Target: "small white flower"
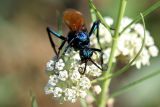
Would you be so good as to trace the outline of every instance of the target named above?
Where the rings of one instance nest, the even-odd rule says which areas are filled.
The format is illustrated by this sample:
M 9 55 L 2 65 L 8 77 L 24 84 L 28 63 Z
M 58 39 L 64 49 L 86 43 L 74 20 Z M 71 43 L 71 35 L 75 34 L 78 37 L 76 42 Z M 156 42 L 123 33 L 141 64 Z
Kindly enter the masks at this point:
M 132 19 L 127 17 L 124 17 L 121 22 L 120 31 L 122 31 L 128 24 L 132 22 Z M 125 33 L 130 32 L 132 27 L 135 25 L 133 24 L 132 26 L 125 31 Z
M 158 56 L 158 52 L 159 52 L 157 47 L 153 45 L 154 46 L 150 46 L 148 50 L 149 50 L 150 55 L 154 57 Z
M 98 68 L 96 67 L 98 66 L 96 66 L 92 64 L 92 65 L 89 66 L 89 69 L 90 67 L 88 74 L 89 72 L 89 75 L 93 76 L 97 76 L 97 77 L 101 75 L 102 73 L 102 71 Z M 101 66 L 99 64 L 96 65 Z
M 79 54 L 75 54 L 74 56 L 73 54 L 73 58 L 72 56 L 73 60 L 77 61 L 81 59 L 80 58 Z
M 55 69 L 59 70 L 63 70 L 63 69 L 65 65 L 62 59 L 59 59 L 58 62 L 55 62 L 56 66 L 55 64 Z
M 74 72 L 71 74 L 71 80 L 76 81 L 78 81 L 80 79 L 81 75 L 78 70 L 78 68 L 72 71 Z
M 78 97 L 83 98 L 85 98 L 87 94 L 87 92 L 91 86 L 91 82 L 90 82 L 89 78 L 85 77 L 86 75 L 92 77 L 94 76 L 90 74 L 87 73 L 89 72 L 91 68 L 87 65 L 86 71 L 84 75 L 82 76 L 79 72 L 80 69 L 78 68 L 82 67 L 82 71 L 84 67 L 84 62 L 83 65 L 80 61 L 80 58 L 78 58 L 79 56 L 79 52 L 72 52 L 71 55 L 67 56 L 64 56 L 65 62 L 63 62 L 63 60 L 62 59 L 57 62 L 57 59 L 53 60 L 54 61 L 56 65 L 55 64 L 55 69 L 50 75 L 49 73 L 49 78 L 47 86 L 45 88 L 45 93 L 48 94 L 52 94 L 54 98 L 55 97 L 59 99 L 64 101 L 68 101 L 74 103 Z M 95 72 L 94 75 L 100 75 L 99 72 Z M 93 69 L 98 69 L 94 67 Z M 70 60 L 65 60 L 68 59 Z M 64 65 L 62 64 L 64 63 Z
M 113 25 L 113 19 L 110 17 L 105 17 L 104 19 L 109 26 Z
M 59 71 L 59 75 L 58 78 L 63 81 L 65 81 L 68 77 L 68 73 L 65 69 L 64 71 Z
M 132 37 L 126 34 L 124 34 L 120 36 L 118 43 L 118 48 L 122 53 L 124 55 L 128 55 L 131 49 L 133 49 L 133 47 L 131 43 L 132 42 L 131 38 Z
M 86 91 L 82 90 L 79 90 L 79 95 L 81 98 L 85 98 L 87 95 Z
M 97 94 L 99 94 L 101 91 L 101 87 L 99 85 L 95 85 L 93 88 L 94 92 Z
M 143 25 L 142 25 L 138 23 L 139 24 L 135 24 L 134 29 L 139 35 L 143 35 L 144 37 L 144 30 Z
M 140 49 L 142 43 L 142 39 L 140 37 L 139 39 L 136 33 L 124 33 L 126 34 L 122 34 L 119 39 L 118 44 L 118 49 L 122 54 L 122 55 L 126 56 L 133 52 L 136 48 L 137 50 Z
M 49 71 L 53 71 L 54 69 L 54 61 L 53 60 L 49 60 L 49 62 L 47 62 L 46 66 L 46 70 Z
M 110 32 L 103 26 L 105 25 L 100 24 L 99 34 L 100 40 L 100 42 L 101 44 L 106 43 L 110 44 L 111 40 L 112 42 L 112 37 Z M 98 45 L 97 40 L 97 38 L 93 37 L 96 39 L 94 40 L 96 44 L 94 45 Z M 94 36 L 95 36 L 95 35 L 94 34 Z
M 149 62 L 150 56 L 147 49 L 144 48 L 139 57 L 141 57 L 142 64 L 145 65 L 149 65 L 151 63 Z
M 44 89 L 46 95 L 47 94 L 52 94 L 53 92 L 54 87 L 52 85 L 48 84 L 47 84 Z
M 149 62 L 150 56 L 146 48 L 144 48 L 140 54 L 134 62 L 133 65 L 135 64 L 138 69 L 142 68 L 141 67 L 141 65 L 148 65 L 151 63 Z M 134 52 L 131 56 L 132 58 L 130 59 L 133 59 L 138 52 L 140 50 L 136 50 L 135 55 Z
M 49 85 L 55 86 L 57 84 L 58 80 L 58 79 L 57 75 L 50 75 L 49 77 L 48 84 L 51 84 Z
M 80 77 L 79 86 L 83 89 L 89 89 L 91 87 L 91 83 L 89 79 L 86 77 L 82 77 L 81 79 Z
M 108 63 L 109 58 L 111 50 L 110 49 L 110 48 L 106 49 L 102 52 L 104 53 L 103 56 L 103 60 L 105 64 Z
M 71 101 L 73 104 L 75 102 L 77 98 L 76 94 L 76 90 L 71 89 L 67 88 L 64 90 L 64 100 L 67 101 Z
M 55 97 L 61 97 L 62 96 L 62 92 L 63 90 L 59 87 L 55 87 L 53 91 L 54 98 Z
M 146 35 L 145 44 L 146 46 L 150 46 L 154 45 L 154 41 L 149 32 L 147 31 L 146 30 Z
M 79 52 L 74 53 L 73 55 L 71 55 L 70 60 L 71 62 L 70 61 L 71 65 L 71 69 L 74 69 L 80 65 L 81 61 L 79 54 Z

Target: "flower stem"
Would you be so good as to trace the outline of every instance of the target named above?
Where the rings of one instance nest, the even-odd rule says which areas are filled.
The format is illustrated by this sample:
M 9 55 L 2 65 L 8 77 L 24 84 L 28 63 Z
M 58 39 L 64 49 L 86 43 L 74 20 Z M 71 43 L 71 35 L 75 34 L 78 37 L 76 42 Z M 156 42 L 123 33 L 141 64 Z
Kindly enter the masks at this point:
M 90 10 L 92 22 L 95 22 L 97 20 L 95 11 L 93 11 L 95 10 L 91 8 L 91 7 L 90 5 Z
M 117 47 L 117 43 L 119 35 L 119 30 L 121 22 L 122 19 L 124 14 L 127 2 L 127 0 L 121 0 L 120 2 L 120 6 L 119 10 L 118 15 L 116 26 L 115 33 L 113 37 L 112 48 L 111 49 L 111 53 L 109 58 L 108 69 L 107 71 L 110 73 L 111 71 L 113 59 L 115 55 L 115 52 Z
M 115 33 L 114 33 L 112 45 L 111 52 L 109 59 L 108 68 L 107 72 L 105 72 L 103 76 L 105 77 L 109 74 L 111 74 L 112 70 L 113 59 L 115 55 L 115 52 L 117 48 L 117 43 L 119 35 L 119 32 L 121 21 L 123 17 L 125 10 L 127 2 L 127 0 L 120 0 L 120 5 L 118 14 L 116 26 Z M 110 79 L 103 81 L 101 85 L 102 85 L 102 91 L 99 96 L 98 105 L 98 107 L 104 107 L 106 106 L 106 102 L 108 97 L 107 93 L 109 92 L 109 87 L 111 79 Z

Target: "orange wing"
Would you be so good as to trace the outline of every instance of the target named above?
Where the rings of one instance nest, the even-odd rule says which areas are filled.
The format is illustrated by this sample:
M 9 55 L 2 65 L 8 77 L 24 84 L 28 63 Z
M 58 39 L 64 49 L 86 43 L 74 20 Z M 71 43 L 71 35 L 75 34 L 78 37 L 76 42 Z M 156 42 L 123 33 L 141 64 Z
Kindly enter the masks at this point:
M 70 30 L 74 31 L 78 31 L 81 30 L 85 23 L 84 24 L 84 19 L 81 12 L 78 11 L 73 9 L 69 9 L 65 11 L 64 14 L 63 19 L 65 23 L 70 29 Z

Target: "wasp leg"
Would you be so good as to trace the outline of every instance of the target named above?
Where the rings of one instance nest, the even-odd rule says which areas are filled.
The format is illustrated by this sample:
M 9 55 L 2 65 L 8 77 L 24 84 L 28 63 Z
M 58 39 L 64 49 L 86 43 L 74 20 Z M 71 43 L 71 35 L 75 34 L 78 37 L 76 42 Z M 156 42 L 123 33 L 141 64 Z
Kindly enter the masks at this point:
M 95 30 L 97 30 L 96 35 L 97 40 L 98 44 L 100 47 L 101 50 L 102 48 L 99 38 L 99 28 L 100 20 L 98 20 L 94 22 L 89 33 L 89 38 Z
M 83 63 L 85 63 L 84 69 L 80 70 L 82 71 L 79 70 L 79 73 L 82 75 L 84 75 L 86 70 L 87 64 L 87 60 Z
M 95 30 L 96 30 L 100 23 L 100 20 L 98 20 L 94 22 L 89 33 L 89 38 Z
M 64 56 L 67 51 L 71 46 L 71 45 L 75 39 L 74 37 L 68 44 L 63 53 L 62 52 L 62 56 L 63 54 Z
M 103 56 L 104 52 L 103 54 L 102 50 L 94 48 L 90 48 L 95 52 L 96 51 L 100 53 L 100 59 L 102 70 L 106 70 L 107 68 L 108 67 L 104 68 Z
M 102 71 L 104 70 L 99 66 L 98 67 L 97 63 L 95 63 L 92 59 L 88 60 L 90 61 L 98 68 Z
M 114 30 L 113 31 L 117 29 L 110 27 L 110 30 Z
M 48 27 L 46 28 L 48 35 L 49 39 L 52 47 L 57 57 L 59 57 L 60 50 L 61 50 L 64 45 L 66 41 L 66 38 L 52 30 L 52 29 Z M 52 39 L 51 34 L 52 34 L 57 37 L 61 39 L 62 41 L 63 39 L 63 41 L 60 47 L 59 48 L 58 52 L 57 52 L 54 41 Z

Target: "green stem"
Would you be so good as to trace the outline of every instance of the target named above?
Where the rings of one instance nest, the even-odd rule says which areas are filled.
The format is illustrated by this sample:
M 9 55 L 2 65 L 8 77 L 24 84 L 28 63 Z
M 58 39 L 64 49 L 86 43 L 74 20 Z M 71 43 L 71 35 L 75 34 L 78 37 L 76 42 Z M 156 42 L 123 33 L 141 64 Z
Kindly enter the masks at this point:
M 90 8 L 92 9 L 101 22 L 109 31 L 110 32 L 111 32 L 110 27 L 103 18 L 103 17 L 100 13 L 96 8 L 95 5 L 94 5 L 92 0 L 88 0 Z
M 117 91 L 110 95 L 112 96 L 109 97 L 114 97 L 118 96 L 122 94 L 129 89 L 145 81 L 146 80 L 151 78 L 160 74 L 160 70 L 157 71 L 146 76 L 131 83 L 129 83 L 129 84 L 124 86 Z
M 115 52 L 117 48 L 117 43 L 119 35 L 119 31 L 122 18 L 123 18 L 126 6 L 127 2 L 127 0 L 121 0 L 120 2 L 120 6 L 118 14 L 117 21 L 115 29 L 115 33 L 113 37 L 113 40 L 111 49 L 110 58 L 109 56 L 108 70 L 107 70 L 109 74 L 111 71 L 112 66 L 114 55 L 115 57 Z M 107 73 L 106 74 L 107 76 Z
M 95 22 L 97 20 L 96 15 L 93 9 L 90 7 L 90 10 L 92 22 Z
M 107 77 L 109 73 L 110 75 L 111 73 L 111 72 L 113 61 L 115 54 L 115 52 L 117 48 L 117 43 L 119 35 L 119 32 L 121 21 L 123 17 L 125 10 L 127 2 L 127 0 L 121 0 L 120 3 L 120 5 L 117 19 L 116 28 L 113 38 L 112 46 L 110 55 L 109 59 L 108 68 L 107 72 L 104 73 L 104 77 Z M 106 106 L 107 96 L 108 98 L 107 94 L 109 90 L 110 81 L 112 80 L 109 79 L 102 82 L 102 91 L 99 96 L 98 105 L 98 107 L 104 107 Z

